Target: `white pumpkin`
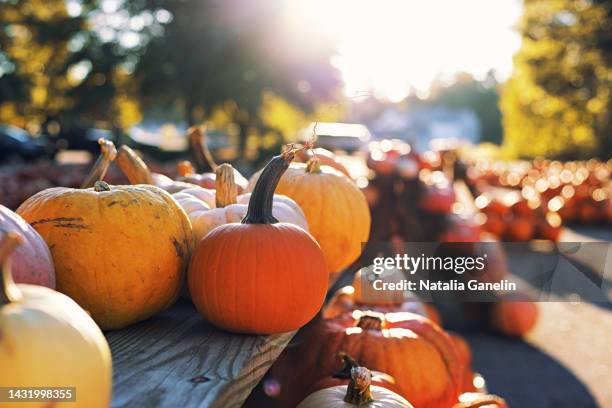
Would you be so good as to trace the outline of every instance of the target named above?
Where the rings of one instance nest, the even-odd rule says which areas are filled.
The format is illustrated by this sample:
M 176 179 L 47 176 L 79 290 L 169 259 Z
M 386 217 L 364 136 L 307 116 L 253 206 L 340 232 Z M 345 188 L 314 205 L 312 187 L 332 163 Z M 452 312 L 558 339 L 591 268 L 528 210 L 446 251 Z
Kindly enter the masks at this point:
M 198 187 L 185 189 L 172 195 L 186 212 L 191 222 L 194 235 L 197 243 L 213 229 L 221 225 L 241 221 L 246 214 L 251 193 L 236 196 L 236 188 L 233 179 L 234 175 L 233 168 L 227 164 L 222 164 L 216 168 L 216 190 L 211 190 Z M 292 223 L 308 231 L 308 225 L 304 214 L 298 204 L 287 196 L 275 195 L 273 200 L 272 211 L 275 218 L 280 222 Z
M 311 394 L 300 403 L 297 408 L 349 408 L 358 406 L 372 408 L 414 408 L 409 402 L 398 394 L 383 387 L 371 385 L 371 375 L 370 371 L 363 367 L 356 367 L 351 370 L 352 378 L 348 385 L 342 385 L 329 387 L 315 392 Z
M 26 387 L 76 387 L 76 400 L 52 402 L 32 402 L 19 405 L 34 408 L 53 406 L 59 408 L 106 408 L 110 405 L 112 385 L 112 365 L 110 349 L 102 332 L 89 315 L 69 297 L 46 287 L 26 284 L 15 285 L 7 265 L 4 265 L 0 280 L 0 385 L 18 389 Z M 8 233 L 0 243 L 0 262 L 5 261 L 19 239 L 17 233 Z

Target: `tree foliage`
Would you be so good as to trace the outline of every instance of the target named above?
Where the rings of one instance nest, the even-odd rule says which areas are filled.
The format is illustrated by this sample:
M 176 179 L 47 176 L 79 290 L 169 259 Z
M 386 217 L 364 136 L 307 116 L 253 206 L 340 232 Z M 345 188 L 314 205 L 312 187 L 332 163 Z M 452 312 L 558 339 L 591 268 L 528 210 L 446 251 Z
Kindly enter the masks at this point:
M 514 60 L 514 74 L 505 86 L 501 103 L 504 119 L 504 145 L 515 155 L 528 157 L 543 156 L 562 158 L 586 157 L 592 155 L 610 156 L 612 150 L 612 2 L 589 0 L 524 0 L 524 12 L 519 27 L 522 38 L 522 46 Z

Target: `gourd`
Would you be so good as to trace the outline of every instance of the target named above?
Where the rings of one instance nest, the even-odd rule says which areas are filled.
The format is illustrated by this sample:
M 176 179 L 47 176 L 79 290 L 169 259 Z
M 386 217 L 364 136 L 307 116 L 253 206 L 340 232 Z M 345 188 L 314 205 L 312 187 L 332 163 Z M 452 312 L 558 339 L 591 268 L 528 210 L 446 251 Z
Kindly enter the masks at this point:
M 188 137 L 190 145 L 190 150 L 197 168 L 195 170 L 190 162 L 185 162 L 179 163 L 179 172 L 180 176 L 178 180 L 198 185 L 202 187 L 210 189 L 215 188 L 216 170 L 218 166 L 208 148 L 206 142 L 206 135 L 205 130 L 201 127 L 193 127 L 188 130 Z M 242 193 L 248 184 L 248 180 L 234 169 L 234 176 L 236 188 L 238 193 Z
M 0 205 L 0 231 L 15 231 L 19 233 L 23 239 L 23 243 L 15 249 L 9 259 L 12 265 L 12 271 L 14 280 L 19 283 L 23 283 L 34 284 L 48 287 L 54 289 L 56 285 L 54 267 L 50 252 L 45 242 L 39 234 L 20 216 L 4 206 Z
M 250 194 L 236 196 L 236 186 L 234 182 L 234 169 L 228 164 L 222 164 L 215 169 L 216 177 L 216 191 L 197 188 L 186 189 L 172 195 L 188 214 L 193 228 L 194 236 L 197 242 L 218 226 L 233 222 L 239 222 L 243 219 L 247 212 Z M 304 214 L 297 204 L 286 196 L 274 195 L 272 207 L 272 214 L 281 222 L 293 223 L 307 231 L 308 227 Z
M 306 216 L 310 231 L 321 247 L 324 253 L 328 272 L 332 275 L 332 280 L 336 275 L 351 264 L 360 256 L 363 243 L 367 241 L 369 235 L 371 218 L 367 202 L 363 194 L 355 184 L 347 177 L 331 167 L 319 164 L 315 159 L 306 164 L 300 163 L 293 163 L 283 176 L 278 185 L 277 193 L 285 195 L 294 200 L 301 208 Z M 248 190 L 252 191 L 261 173 L 256 173 L 249 182 Z
M 50 248 L 55 266 L 58 290 L 71 297 L 91 314 L 95 321 L 104 329 L 117 329 L 152 316 L 172 304 L 177 297 L 193 245 L 191 226 L 186 213 L 167 192 L 150 185 L 111 186 L 100 180 L 116 152 L 111 142 L 102 142 L 104 149 L 86 181 L 83 189 L 57 187 L 42 191 L 28 199 L 16 211 L 39 232 Z
M 106 408 L 110 404 L 112 384 L 112 363 L 109 347 L 102 333 L 88 314 L 70 298 L 49 288 L 36 285 L 14 283 L 7 260 L 12 250 L 22 240 L 16 232 L 12 231 L 5 234 L 0 244 L 0 261 L 4 265 L 0 280 L 0 368 L 0 384 L 14 388 L 35 387 L 75 387 L 76 400 L 72 402 L 32 402 L 25 404 L 8 404 L 8 406 L 26 406 L 30 408 L 40 408 L 52 406 L 59 408 Z
M 387 408 L 411 408 L 412 406 L 408 401 L 399 395 L 385 388 L 371 384 L 372 378 L 371 372 L 366 367 L 353 367 L 350 373 L 351 378 L 347 385 L 337 385 L 321 389 L 311 394 L 298 405 L 298 408 L 324 408 L 364 406 Z
M 312 327 L 309 334 L 294 353 L 299 357 L 289 373 L 280 373 L 279 378 L 285 378 L 289 384 L 296 379 L 305 384 L 313 383 L 319 379 L 334 373 L 333 358 L 340 350 L 355 357 L 362 365 L 388 374 L 396 380 L 399 394 L 410 401 L 417 407 L 423 406 L 437 408 L 449 407 L 456 401 L 460 393 L 464 368 L 452 341 L 445 332 L 426 318 L 415 314 L 405 312 L 380 314 L 356 311 L 352 314 L 347 314 L 331 319 L 327 319 Z
M 188 279 L 189 290 L 197 309 L 214 325 L 231 332 L 266 334 L 295 330 L 309 321 L 320 309 L 324 299 L 328 282 L 323 254 L 320 247 L 311 235 L 303 229 L 290 223 L 279 223 L 272 213 L 274 191 L 282 175 L 295 155 L 291 149 L 274 158 L 267 164 L 250 198 L 247 214 L 240 223 L 231 223 L 219 226 L 210 232 L 198 243 L 189 266 Z

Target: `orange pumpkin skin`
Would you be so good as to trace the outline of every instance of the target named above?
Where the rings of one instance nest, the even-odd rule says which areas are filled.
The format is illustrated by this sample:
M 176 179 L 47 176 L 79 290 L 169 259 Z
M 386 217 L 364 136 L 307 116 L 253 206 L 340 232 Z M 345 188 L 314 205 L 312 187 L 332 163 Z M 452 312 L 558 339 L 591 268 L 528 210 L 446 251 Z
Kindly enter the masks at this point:
M 328 284 L 328 279 L 323 254 L 318 244 L 310 234 L 299 227 L 289 223 L 278 223 L 272 216 L 272 198 L 276 184 L 292 159 L 293 154 L 284 154 L 274 158 L 266 167 L 250 198 L 249 209 L 242 223 L 225 224 L 214 229 L 200 241 L 193 255 L 188 274 L 189 291 L 197 308 L 213 325 L 229 331 L 243 333 L 269 334 L 295 330 L 313 318 L 322 306 Z
M 296 201 L 303 211 L 307 219 L 310 233 L 316 239 L 324 253 L 328 272 L 332 275 L 343 270 L 351 264 L 360 256 L 362 249 L 362 243 L 366 242 L 369 235 L 371 218 L 367 202 L 363 194 L 359 189 L 350 179 L 329 166 L 311 165 L 312 161 L 308 165 L 301 163 L 292 164 L 279 182 L 276 193 L 285 195 Z M 258 172 L 250 179 L 248 191 L 252 189 L 259 176 Z
M 472 359 L 472 355 L 469 346 L 465 340 L 460 336 L 456 334 L 452 333 L 448 333 L 455 346 L 458 355 L 462 362 L 464 369 L 463 382 L 461 392 L 473 392 L 478 391 L 474 385 L 474 373 L 471 367 Z
M 509 408 L 505 401 L 501 398 L 495 395 L 488 394 L 482 393 L 469 392 L 462 394 L 459 398 L 459 402 L 452 407 L 455 408 Z
M 341 351 L 353 356 L 360 364 L 390 375 L 396 380 L 398 393 L 413 403 L 415 407 L 448 408 L 456 402 L 460 392 L 463 368 L 452 341 L 445 332 L 426 318 L 410 313 L 386 313 L 384 317 L 383 327 L 356 326 L 353 317 L 349 314 L 326 320 L 310 328 L 309 334 L 301 345 L 291 353 L 295 360 L 288 371 L 281 366 L 275 374 L 281 383 L 281 401 L 290 407 L 297 390 L 305 384 L 312 384 L 335 373 L 335 356 Z
M 350 174 L 344 165 L 337 161 L 336 157 L 334 153 L 326 149 L 321 148 L 317 148 L 310 150 L 303 150 L 295 154 L 297 161 L 301 162 L 306 163 L 311 160 L 315 155 L 321 165 L 326 165 L 331 167 L 339 171 L 345 175 L 350 178 L 351 176 Z
M 38 231 L 50 248 L 55 266 L 58 291 L 67 294 L 89 312 L 102 329 L 117 329 L 152 316 L 172 304 L 178 295 L 181 281 L 193 246 L 190 222 L 185 213 L 169 194 L 159 188 L 148 185 L 107 187 L 111 190 L 92 188 L 87 189 L 53 188 L 42 191 L 28 199 L 16 211 Z
M 538 313 L 537 305 L 533 302 L 526 300 L 510 300 L 497 302 L 492 309 L 491 321 L 495 329 L 508 336 L 515 337 L 520 337 L 528 333 L 537 323 Z

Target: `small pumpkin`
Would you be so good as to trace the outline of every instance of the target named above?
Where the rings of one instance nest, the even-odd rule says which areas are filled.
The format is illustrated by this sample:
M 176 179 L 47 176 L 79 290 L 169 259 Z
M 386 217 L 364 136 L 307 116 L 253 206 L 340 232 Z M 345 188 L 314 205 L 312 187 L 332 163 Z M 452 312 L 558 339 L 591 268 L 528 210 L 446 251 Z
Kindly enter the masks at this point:
M 206 133 L 204 128 L 195 126 L 188 130 L 188 137 L 191 149 L 190 150 L 197 168 L 195 170 L 190 162 L 183 162 L 179 164 L 179 172 L 180 176 L 177 180 L 198 185 L 202 187 L 211 189 L 215 188 L 216 170 L 218 166 L 207 146 L 206 141 Z M 235 184 L 238 193 L 242 193 L 248 184 L 248 180 L 237 170 L 233 168 Z
M 0 232 L 5 231 L 15 231 L 19 233 L 23 239 L 23 243 L 15 249 L 9 259 L 12 265 L 13 278 L 19 283 L 23 283 L 34 284 L 48 287 L 54 289 L 56 284 L 54 267 L 50 252 L 45 242 L 35 229 L 33 228 L 20 216 L 4 206 L 0 205 Z
M 236 196 L 236 187 L 234 181 L 234 169 L 228 164 L 222 164 L 215 169 L 216 177 L 216 191 L 199 188 L 186 189 L 172 195 L 185 210 L 190 219 L 196 241 L 200 240 L 216 227 L 224 224 L 241 221 L 247 212 L 250 193 Z M 308 227 L 304 214 L 297 204 L 286 196 L 274 195 L 272 207 L 273 216 L 281 222 L 293 223 L 307 231 Z
M 8 261 L 8 256 L 21 239 L 17 232 L 12 231 L 5 234 L 0 244 L 0 261 L 4 265 L 0 278 L 0 361 L 0 384 L 17 389 L 27 387 L 76 387 L 76 400 L 71 402 L 35 403 L 25 404 L 29 407 L 53 406 L 60 408 L 106 408 L 110 405 L 112 384 L 112 364 L 110 350 L 105 338 L 90 316 L 70 298 L 49 288 L 36 285 L 22 284 L 16 285 L 12 278 Z
M 427 318 L 411 313 L 377 313 L 357 311 L 330 319 L 325 319 L 310 328 L 302 343 L 291 354 L 299 356 L 290 370 L 284 373 L 282 363 L 276 375 L 284 380 L 288 389 L 300 388 L 294 383 L 311 384 L 322 378 L 332 375 L 335 371 L 334 358 L 340 350 L 354 357 L 360 364 L 388 374 L 396 380 L 399 394 L 411 401 L 417 407 L 447 408 L 456 402 L 461 390 L 463 366 L 452 341 L 446 333 Z
M 306 164 L 302 163 L 293 163 L 283 176 L 278 185 L 277 193 L 288 196 L 298 204 L 306 216 L 310 232 L 322 248 L 325 258 L 328 271 L 333 277 L 351 264 L 360 256 L 363 243 L 367 241 L 369 235 L 371 219 L 367 202 L 363 194 L 355 184 L 347 177 L 331 167 L 319 164 L 315 159 Z M 253 176 L 249 182 L 248 191 L 252 190 L 260 176 L 260 171 Z
M 422 302 L 412 293 L 408 291 L 382 290 L 376 290 L 374 287 L 374 281 L 378 280 L 387 284 L 392 283 L 398 283 L 405 279 L 404 274 L 398 270 L 387 270 L 381 274 L 374 274 L 372 266 L 359 269 L 354 276 L 352 286 L 347 286 L 338 290 L 323 311 L 323 318 L 331 318 L 347 312 L 351 312 L 355 310 L 369 310 L 381 312 L 400 312 L 402 311 L 416 313 L 422 316 L 428 316 L 427 312 Z
M 350 178 L 351 176 L 345 166 L 337 160 L 336 155 L 332 152 L 326 149 L 318 147 L 320 148 L 298 150 L 296 154 L 296 160 L 299 162 L 306 163 L 310 160 L 314 158 L 318 159 L 320 164 L 329 166 L 337 170 L 345 175 Z
M 293 151 L 288 150 L 274 158 L 267 164 L 251 195 L 247 212 L 241 223 L 231 223 L 222 225 L 209 232 L 198 244 L 191 261 L 188 274 L 189 291 L 198 310 L 213 324 L 228 331 L 244 333 L 269 334 L 295 330 L 311 320 L 320 309 L 326 293 L 328 281 L 323 254 L 320 247 L 311 235 L 303 229 L 291 223 L 279 223 L 272 213 L 274 191 L 280 179 L 294 156 Z
M 311 394 L 298 405 L 298 408 L 326 408 L 360 406 L 366 406 L 386 408 L 412 408 L 413 406 L 405 399 L 394 392 L 380 386 L 372 385 L 372 374 L 366 367 L 353 367 L 350 373 L 350 382 L 346 385 L 336 385 L 322 389 Z
M 459 398 L 459 402 L 452 407 L 455 408 L 508 408 L 508 406 L 505 401 L 505 400 L 498 396 L 490 394 L 482 393 L 477 393 L 469 392 L 462 394 Z
M 515 337 L 520 337 L 525 335 L 536 325 L 538 316 L 538 310 L 537 306 L 534 302 L 524 299 L 510 299 L 506 300 L 502 300 L 494 304 L 491 313 L 491 323 L 496 330 L 508 336 Z
M 16 211 L 39 232 L 50 248 L 55 266 L 58 290 L 70 296 L 89 312 L 102 329 L 117 329 L 152 316 L 172 304 L 178 295 L 181 282 L 193 246 L 191 226 L 186 213 L 167 192 L 150 185 L 124 186 L 111 186 L 99 180 L 90 188 L 78 189 L 58 187 L 42 191 L 28 199 Z M 100 169 L 108 166 L 113 156 L 104 150 L 88 178 L 86 185 L 105 175 Z

